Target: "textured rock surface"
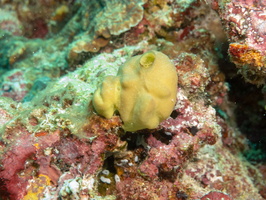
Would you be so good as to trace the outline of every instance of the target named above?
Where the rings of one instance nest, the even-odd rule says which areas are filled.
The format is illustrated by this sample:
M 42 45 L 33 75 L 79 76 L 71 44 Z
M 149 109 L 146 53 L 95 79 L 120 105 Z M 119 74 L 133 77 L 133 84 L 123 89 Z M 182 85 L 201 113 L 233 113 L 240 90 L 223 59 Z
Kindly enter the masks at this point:
M 263 1 L 259 1 L 255 0 L 251 1 L 244 1 L 246 0 L 235 1 L 233 0 L 228 2 L 226 1 L 213 1 L 213 7 L 219 12 L 220 16 L 223 21 L 225 25 L 225 29 L 228 37 L 230 41 L 229 48 L 229 52 L 231 59 L 236 65 L 239 69 L 239 70 L 247 81 L 258 85 L 265 84 L 266 76 L 266 61 L 265 57 L 266 53 L 266 8 L 266 3 Z
M 228 48 L 232 61 L 236 64 L 247 81 L 257 84 L 264 84 L 263 66 L 259 67 L 265 48 L 254 36 L 264 37 L 263 32 L 264 6 L 262 1 L 207 1 L 210 5 L 203 1 L 175 1 L 171 0 L 121 1 L 94 0 L 76 1 L 24 1 L 0 1 L 1 7 L 0 13 L 6 13 L 8 20 L 0 17 L 0 168 L 0 198 L 13 200 L 22 199 L 98 199 L 144 200 L 151 199 L 173 200 L 218 198 L 231 199 L 253 199 L 260 200 L 266 198 L 265 167 L 266 156 L 265 115 L 265 91 L 243 81 L 228 56 Z M 134 133 L 125 131 L 122 127 L 123 123 L 117 112 L 109 120 L 97 115 L 92 106 L 93 94 L 106 76 L 115 76 L 122 65 L 131 57 L 143 54 L 151 50 L 160 51 L 167 55 L 175 67 L 178 77 L 176 104 L 169 118 L 161 122 L 157 128 L 140 130 Z M 248 25 L 245 21 L 242 26 L 248 26 L 247 30 L 239 31 L 242 22 L 230 23 L 235 15 L 237 20 L 241 15 L 253 18 Z M 105 18 L 100 19 L 95 16 L 110 16 L 113 20 L 115 13 L 119 13 L 119 27 Z M 257 27 L 256 32 L 251 33 L 253 25 Z M 245 76 L 245 72 L 251 72 L 253 76 Z M 242 52 L 243 47 L 250 49 Z M 211 5 L 219 14 L 213 11 Z M 224 25 L 220 24 L 220 17 Z M 100 23 L 106 26 L 101 28 Z

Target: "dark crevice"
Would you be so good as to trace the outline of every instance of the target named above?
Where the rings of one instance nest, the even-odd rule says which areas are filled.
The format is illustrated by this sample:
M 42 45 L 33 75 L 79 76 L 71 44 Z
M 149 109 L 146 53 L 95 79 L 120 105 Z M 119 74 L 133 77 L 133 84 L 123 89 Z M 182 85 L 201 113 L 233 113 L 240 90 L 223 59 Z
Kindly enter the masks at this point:
M 180 113 L 176 110 L 175 110 L 171 113 L 170 117 L 174 119 L 176 119 L 179 115 Z
M 116 170 L 114 164 L 114 156 L 112 155 L 108 157 L 104 160 L 103 169 L 109 170 L 108 171 L 111 173 L 116 174 Z
M 160 130 L 155 132 L 154 131 L 153 135 L 155 138 L 163 143 L 168 145 L 171 141 L 172 139 L 172 135 L 164 133 L 166 132 L 162 130 Z
M 219 61 L 220 70 L 225 74 L 226 78 L 226 82 L 229 83 L 229 101 L 235 105 L 234 112 L 235 119 L 237 126 L 243 135 L 244 134 L 248 139 L 250 144 L 251 149 L 247 152 L 245 152 L 246 157 L 250 160 L 254 160 L 266 162 L 266 114 L 264 106 L 265 106 L 265 100 L 262 91 L 262 87 L 258 87 L 255 85 L 245 82 L 245 81 L 241 74 L 239 74 L 236 66 L 232 63 L 230 61 L 226 51 L 223 52 L 223 55 Z
M 188 128 L 189 133 L 193 135 L 194 137 L 196 135 L 199 130 L 196 126 L 193 126 Z
M 128 148 L 126 149 L 130 150 L 134 150 L 141 146 L 143 147 L 147 146 L 144 144 L 146 144 L 145 139 L 149 134 L 144 131 L 142 133 L 141 131 L 137 133 L 128 132 L 127 131 L 125 135 L 121 136 L 121 140 L 124 141 L 126 141 L 128 144 Z

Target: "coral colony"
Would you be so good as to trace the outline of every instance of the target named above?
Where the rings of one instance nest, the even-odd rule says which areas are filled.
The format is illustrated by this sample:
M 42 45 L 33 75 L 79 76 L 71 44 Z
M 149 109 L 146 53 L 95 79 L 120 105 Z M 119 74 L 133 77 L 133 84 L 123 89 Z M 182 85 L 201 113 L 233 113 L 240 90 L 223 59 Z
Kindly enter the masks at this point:
M 60 0 L 12 1 L 0 0 L 0 199 L 5 200 L 89 200 L 259 200 L 266 199 L 266 129 L 266 2 L 261 0 L 131 0 Z

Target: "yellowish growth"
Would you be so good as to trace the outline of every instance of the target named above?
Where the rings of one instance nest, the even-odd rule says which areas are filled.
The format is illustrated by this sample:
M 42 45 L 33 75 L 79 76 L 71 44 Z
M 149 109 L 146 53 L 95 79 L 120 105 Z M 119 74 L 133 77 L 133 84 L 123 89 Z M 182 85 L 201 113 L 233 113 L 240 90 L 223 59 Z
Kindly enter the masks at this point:
M 152 52 L 148 52 L 150 53 L 146 53 L 146 55 L 141 57 L 140 61 L 140 65 L 145 68 L 151 67 L 154 62 L 155 58 L 155 54 Z
M 118 77 L 110 76 L 106 76 L 101 86 L 101 89 L 99 89 L 95 92 L 94 96 L 94 100 L 93 102 L 94 106 L 99 114 L 107 118 L 111 118 L 114 112 L 117 108 L 117 104 L 119 95 L 119 89 L 118 89 L 120 86 L 119 79 Z
M 233 54 L 234 55 L 233 60 L 239 64 L 242 65 L 246 65 L 246 64 L 257 67 L 259 69 L 263 67 L 264 68 L 266 67 L 265 60 L 266 60 L 264 55 L 259 51 L 255 49 L 251 49 L 249 46 L 241 44 L 236 43 L 232 43 L 230 44 L 231 54 Z
M 41 174 L 36 178 L 32 179 L 29 186 L 27 194 L 24 196 L 23 200 L 36 200 L 41 199 L 43 192 L 45 188 L 45 187 L 50 185 L 50 181 L 51 181 L 49 177 L 45 175 Z
M 93 101 L 94 108 L 98 114 L 110 119 L 117 109 L 124 123 L 123 126 L 124 130 L 129 131 L 135 131 L 147 128 L 151 129 L 157 127 L 159 123 L 168 117 L 171 113 L 176 102 L 177 84 L 177 74 L 174 66 L 166 55 L 157 51 L 150 51 L 144 54 L 130 58 L 124 65 L 120 67 L 117 76 L 110 76 L 106 77 L 101 85 L 94 94 Z
M 61 6 L 57 8 L 55 12 L 53 18 L 52 16 L 52 20 L 59 21 L 65 20 L 64 19 L 69 11 L 69 8 L 65 5 L 61 5 Z

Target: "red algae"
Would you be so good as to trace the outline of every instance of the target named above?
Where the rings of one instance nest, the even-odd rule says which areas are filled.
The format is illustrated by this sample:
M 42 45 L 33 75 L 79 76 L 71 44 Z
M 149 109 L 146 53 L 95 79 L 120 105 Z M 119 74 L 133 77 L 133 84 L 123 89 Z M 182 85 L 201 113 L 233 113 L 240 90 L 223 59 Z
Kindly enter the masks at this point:
M 253 84 L 260 85 L 265 83 L 265 71 L 266 63 L 265 59 L 266 49 L 265 41 L 266 41 L 265 31 L 266 23 L 265 24 L 266 14 L 265 3 L 262 1 L 252 0 L 254 1 L 247 1 L 241 0 L 239 1 L 232 1 L 228 2 L 224 1 L 214 1 L 217 6 L 214 7 L 218 12 L 221 18 L 225 25 L 225 29 L 228 37 L 230 41 L 229 53 L 231 57 L 232 62 L 234 62 L 245 79 L 247 81 Z

